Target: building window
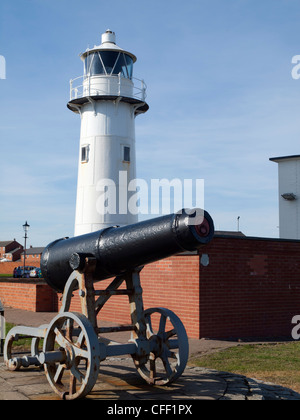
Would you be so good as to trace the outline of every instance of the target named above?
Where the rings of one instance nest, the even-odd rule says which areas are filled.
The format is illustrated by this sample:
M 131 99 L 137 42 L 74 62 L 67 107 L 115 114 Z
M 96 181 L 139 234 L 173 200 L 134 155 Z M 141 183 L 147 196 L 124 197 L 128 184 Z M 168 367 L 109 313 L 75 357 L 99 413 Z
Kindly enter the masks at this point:
M 126 146 L 123 146 L 123 161 L 127 163 L 130 163 L 130 147 Z
M 84 145 L 83 147 L 82 145 L 81 152 L 81 163 L 87 163 L 89 160 L 89 145 Z

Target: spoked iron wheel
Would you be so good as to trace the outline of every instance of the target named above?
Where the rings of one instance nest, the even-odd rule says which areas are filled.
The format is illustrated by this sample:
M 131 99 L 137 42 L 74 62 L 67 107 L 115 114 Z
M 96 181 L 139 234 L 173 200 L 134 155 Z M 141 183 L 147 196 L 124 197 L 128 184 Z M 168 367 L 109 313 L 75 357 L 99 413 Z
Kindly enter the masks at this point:
M 66 312 L 55 317 L 50 325 L 45 338 L 43 348 L 45 360 L 45 370 L 47 378 L 52 388 L 62 399 L 73 400 L 84 397 L 91 391 L 95 384 L 98 376 L 100 362 L 98 338 L 89 320 L 83 314 Z M 55 361 L 50 361 L 52 356 Z M 57 356 L 60 352 L 61 356 Z
M 135 364 L 138 371 L 142 378 L 146 380 L 149 384 L 156 385 L 166 385 L 172 383 L 181 376 L 184 371 L 188 360 L 189 350 L 188 338 L 183 324 L 176 314 L 169 310 L 164 308 L 153 308 L 145 311 L 145 317 L 147 329 L 147 335 L 150 345 L 150 355 L 147 363 L 140 363 L 138 359 L 134 359 Z M 153 329 L 153 319 L 156 319 L 157 329 Z
M 11 371 L 18 371 L 23 367 L 25 368 L 33 365 L 40 366 L 37 358 L 40 351 L 41 343 L 41 337 L 28 337 L 25 332 L 22 334 L 20 327 L 15 327 L 9 331 L 5 341 L 3 358 L 7 368 Z M 28 346 L 28 340 L 31 339 L 31 352 L 29 351 Z M 24 335 L 27 341 L 23 338 Z M 44 326 L 39 327 L 43 328 Z

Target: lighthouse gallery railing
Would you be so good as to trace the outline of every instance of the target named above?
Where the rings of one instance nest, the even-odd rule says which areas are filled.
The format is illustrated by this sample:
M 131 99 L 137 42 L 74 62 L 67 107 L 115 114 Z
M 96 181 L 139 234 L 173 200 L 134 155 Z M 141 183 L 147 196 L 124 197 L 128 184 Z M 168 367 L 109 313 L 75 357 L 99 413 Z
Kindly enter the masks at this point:
M 114 94 L 117 96 L 128 96 L 137 99 L 141 101 L 145 101 L 147 96 L 146 93 L 147 87 L 144 81 L 136 78 L 132 78 L 130 82 L 129 79 L 122 77 L 120 73 L 118 76 L 110 76 L 109 78 L 101 76 L 81 76 L 74 79 L 70 80 L 70 101 L 89 96 L 108 96 L 108 80 L 113 81 L 114 87 Z M 134 86 L 130 86 L 133 91 L 128 93 L 128 83 L 132 82 Z

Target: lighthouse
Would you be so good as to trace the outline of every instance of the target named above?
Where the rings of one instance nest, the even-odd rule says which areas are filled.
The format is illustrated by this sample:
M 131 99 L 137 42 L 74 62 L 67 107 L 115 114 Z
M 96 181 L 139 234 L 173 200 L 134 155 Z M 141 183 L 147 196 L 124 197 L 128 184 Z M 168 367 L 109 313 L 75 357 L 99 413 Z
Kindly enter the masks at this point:
M 135 121 L 136 116 L 145 113 L 150 108 L 146 102 L 146 86 L 144 81 L 133 77 L 133 67 L 137 59 L 135 55 L 119 47 L 116 43 L 116 34 L 108 29 L 102 36 L 101 44 L 85 51 L 80 57 L 84 64 L 84 75 L 70 81 L 70 100 L 67 107 L 72 111 L 80 115 L 81 119 L 76 208 L 75 223 L 75 236 L 93 232 L 111 226 L 122 226 L 137 222 L 137 215 L 129 211 L 128 202 L 134 193 L 132 183 L 136 178 Z

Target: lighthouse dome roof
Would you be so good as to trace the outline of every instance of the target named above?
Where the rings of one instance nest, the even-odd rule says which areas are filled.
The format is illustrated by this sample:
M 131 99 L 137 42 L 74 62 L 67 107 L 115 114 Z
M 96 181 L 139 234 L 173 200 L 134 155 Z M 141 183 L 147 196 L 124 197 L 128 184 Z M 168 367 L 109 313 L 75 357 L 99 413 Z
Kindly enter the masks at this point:
M 137 62 L 137 59 L 135 55 L 119 47 L 116 43 L 116 38 L 115 33 L 109 29 L 103 34 L 102 35 L 102 42 L 99 46 L 95 45 L 92 49 L 88 48 L 85 52 L 81 54 L 81 59 L 84 60 L 90 54 L 96 52 L 106 51 L 121 52 L 126 54 L 130 56 L 135 64 L 136 60 Z

